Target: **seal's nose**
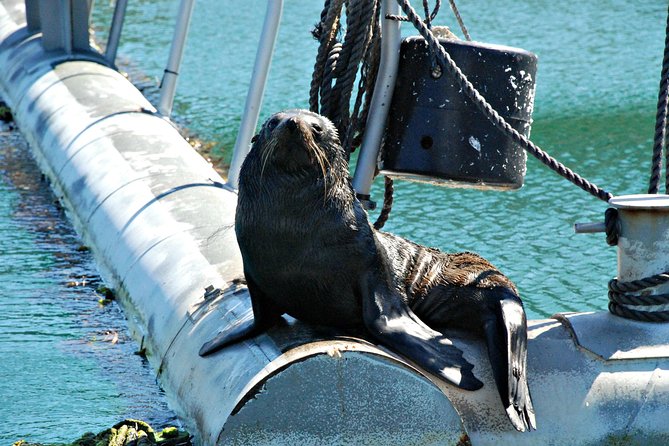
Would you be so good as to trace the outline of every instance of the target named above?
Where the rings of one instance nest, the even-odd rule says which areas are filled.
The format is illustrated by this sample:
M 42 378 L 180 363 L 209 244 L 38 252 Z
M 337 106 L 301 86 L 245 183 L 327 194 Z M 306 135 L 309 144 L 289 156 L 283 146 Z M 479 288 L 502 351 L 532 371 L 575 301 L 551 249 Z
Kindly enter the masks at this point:
M 291 133 L 294 133 L 298 128 L 298 120 L 296 117 L 292 117 L 287 121 L 286 126 Z

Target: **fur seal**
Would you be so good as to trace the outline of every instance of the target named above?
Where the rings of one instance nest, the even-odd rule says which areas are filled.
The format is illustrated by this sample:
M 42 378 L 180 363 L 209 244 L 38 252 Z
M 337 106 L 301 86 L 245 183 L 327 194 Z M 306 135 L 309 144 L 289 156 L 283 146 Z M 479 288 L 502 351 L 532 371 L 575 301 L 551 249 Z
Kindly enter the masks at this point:
M 224 331 L 201 347 L 200 356 L 208 355 L 228 345 L 256 335 L 279 322 L 284 312 L 305 322 L 336 327 L 363 327 L 382 344 L 407 357 L 428 371 L 464 389 L 477 390 L 483 385 L 472 373 L 472 366 L 449 339 L 431 327 L 453 327 L 472 331 L 485 339 L 498 391 L 511 423 L 519 432 L 537 428 L 526 376 L 527 325 L 523 306 L 514 284 L 485 259 L 470 252 L 450 254 L 418 245 L 398 236 L 373 229 L 351 186 L 347 161 L 335 128 L 328 119 L 305 110 L 288 110 L 274 115 L 264 123 L 241 169 L 236 217 L 236 231 L 254 314 L 254 319 Z

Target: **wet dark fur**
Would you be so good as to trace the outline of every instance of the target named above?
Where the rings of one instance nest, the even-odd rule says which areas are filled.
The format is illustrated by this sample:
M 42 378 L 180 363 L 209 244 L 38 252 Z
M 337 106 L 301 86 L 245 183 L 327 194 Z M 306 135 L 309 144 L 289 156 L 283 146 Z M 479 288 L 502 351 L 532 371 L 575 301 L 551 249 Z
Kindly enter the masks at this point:
M 424 326 L 460 328 L 473 331 L 486 339 L 501 399 L 514 426 L 519 430 L 535 428 L 534 415 L 525 375 L 526 351 L 526 324 L 524 312 L 514 284 L 485 259 L 473 253 L 448 254 L 418 245 L 400 237 L 373 229 L 351 186 L 346 158 L 333 125 L 324 117 L 302 110 L 290 110 L 275 115 L 264 124 L 241 170 L 236 224 L 236 231 L 253 302 L 257 330 L 270 326 L 282 312 L 307 322 L 338 327 L 364 326 L 381 341 L 429 369 L 433 358 L 445 351 L 443 363 L 429 370 L 437 374 L 445 364 L 456 369 L 455 375 L 445 372 L 440 376 L 464 388 L 475 389 L 482 385 L 471 373 L 472 367 L 446 338 Z M 419 333 L 414 337 L 397 332 L 397 327 Z M 221 343 L 230 343 L 242 335 L 228 335 Z

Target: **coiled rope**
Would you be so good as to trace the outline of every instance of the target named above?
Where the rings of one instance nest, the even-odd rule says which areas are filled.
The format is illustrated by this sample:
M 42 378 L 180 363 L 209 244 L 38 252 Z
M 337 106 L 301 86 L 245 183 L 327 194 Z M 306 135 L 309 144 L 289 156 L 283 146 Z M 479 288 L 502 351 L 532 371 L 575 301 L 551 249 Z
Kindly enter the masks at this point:
M 380 55 L 380 0 L 326 0 L 319 23 L 313 33 L 314 37 L 320 42 L 310 88 L 310 110 L 328 117 L 338 129 L 342 145 L 348 157 L 361 142 L 366 124 L 373 90 L 378 70 Z M 374 225 L 378 229 L 382 228 L 389 216 L 392 206 L 392 180 L 386 176 L 386 184 L 383 209 Z M 355 81 L 359 74 L 359 79 L 353 111 L 350 111 L 350 103 Z M 342 31 L 341 20 L 345 7 L 346 29 L 343 41 L 338 38 Z
M 669 282 L 669 274 L 663 273 L 638 280 L 623 282 L 613 278 L 609 283 L 609 305 L 608 307 L 610 312 L 619 316 L 631 319 L 648 322 L 664 322 L 669 321 L 669 294 L 644 295 L 632 294 Z
M 311 82 L 309 102 L 310 110 L 328 117 L 338 129 L 343 147 L 349 157 L 362 140 L 367 120 L 371 98 L 378 70 L 380 54 L 380 0 L 325 0 L 320 20 L 313 32 L 314 38 L 319 42 L 319 46 Z M 374 224 L 378 230 L 383 227 L 391 212 L 393 199 L 393 179 L 385 176 L 384 201 L 381 213 Z M 439 10 L 442 1 L 438 0 L 431 12 L 427 0 L 423 0 L 426 26 L 430 27 Z M 470 38 L 453 0 L 449 0 L 464 34 Z M 349 107 L 355 80 L 359 72 L 359 79 L 356 97 L 352 112 Z M 346 28 L 343 40 L 339 37 L 342 32 L 341 17 L 346 14 Z
M 326 0 L 321 15 L 321 20 L 312 33 L 319 44 L 318 51 L 311 82 L 309 103 L 311 111 L 322 114 L 330 119 L 338 130 L 343 147 L 349 155 L 359 143 L 365 127 L 371 96 L 378 67 L 380 40 L 380 31 L 379 16 L 380 0 Z M 350 112 L 350 101 L 358 72 L 360 77 L 354 108 Z M 345 34 L 342 41 L 339 37 L 342 32 L 341 18 L 345 11 L 346 20 Z

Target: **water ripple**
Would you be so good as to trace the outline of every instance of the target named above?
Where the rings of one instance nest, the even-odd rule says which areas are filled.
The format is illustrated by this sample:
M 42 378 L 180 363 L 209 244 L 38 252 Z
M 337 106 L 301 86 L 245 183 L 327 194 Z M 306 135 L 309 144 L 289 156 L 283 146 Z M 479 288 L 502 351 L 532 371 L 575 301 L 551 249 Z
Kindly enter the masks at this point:
M 141 358 L 133 354 L 139 347 L 128 337 L 125 319 L 116 304 L 101 306 L 95 289 L 101 282 L 90 253 L 81 248 L 81 243 L 29 155 L 25 143 L 16 132 L 2 132 L 0 136 L 0 300 L 4 314 L 0 321 L 0 396 L 0 418 L 3 422 L 0 444 L 10 444 L 21 438 L 42 442 L 69 442 L 87 431 L 100 431 L 127 417 L 143 418 L 158 427 L 175 423 L 174 414 L 168 409 L 165 398 L 156 384 L 153 372 Z

